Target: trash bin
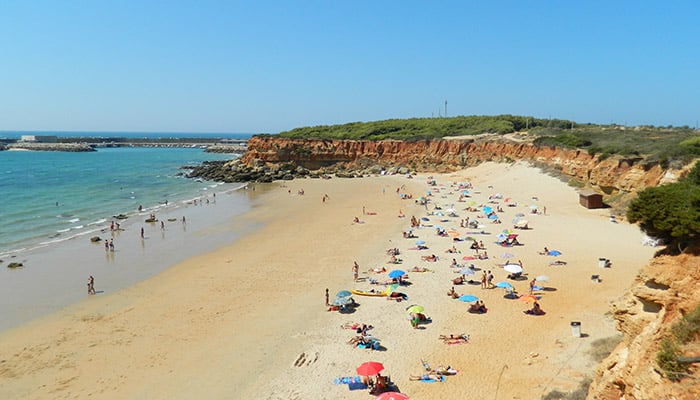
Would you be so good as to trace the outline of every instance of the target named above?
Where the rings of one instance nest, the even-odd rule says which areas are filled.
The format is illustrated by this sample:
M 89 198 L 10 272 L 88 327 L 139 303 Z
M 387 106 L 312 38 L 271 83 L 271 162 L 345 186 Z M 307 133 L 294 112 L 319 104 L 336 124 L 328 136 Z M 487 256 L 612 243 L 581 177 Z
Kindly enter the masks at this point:
M 598 259 L 599 267 L 601 268 L 605 268 L 609 262 L 608 259 L 604 258 L 600 258 Z
M 572 336 L 580 338 L 581 336 L 581 322 L 576 321 L 572 321 L 574 322 L 571 322 L 571 326 Z

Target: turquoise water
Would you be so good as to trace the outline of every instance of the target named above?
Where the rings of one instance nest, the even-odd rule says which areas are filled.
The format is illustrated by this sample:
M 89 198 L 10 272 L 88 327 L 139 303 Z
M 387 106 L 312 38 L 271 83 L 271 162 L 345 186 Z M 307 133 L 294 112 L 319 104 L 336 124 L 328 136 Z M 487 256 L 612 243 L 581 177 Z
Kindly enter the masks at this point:
M 199 197 L 205 197 L 214 191 L 224 191 L 237 186 L 191 180 L 178 175 L 187 172 L 179 168 L 186 165 L 195 165 L 205 160 L 225 160 L 234 158 L 229 154 L 205 153 L 201 148 L 138 148 L 101 148 L 96 152 L 77 153 L 55 152 L 0 151 L 0 191 L 3 195 L 0 207 L 0 257 L 24 250 L 29 250 L 67 240 L 75 236 L 92 234 L 110 224 L 113 215 L 123 214 L 134 215 L 140 205 L 147 212 L 163 208 L 167 200 L 169 208 Z

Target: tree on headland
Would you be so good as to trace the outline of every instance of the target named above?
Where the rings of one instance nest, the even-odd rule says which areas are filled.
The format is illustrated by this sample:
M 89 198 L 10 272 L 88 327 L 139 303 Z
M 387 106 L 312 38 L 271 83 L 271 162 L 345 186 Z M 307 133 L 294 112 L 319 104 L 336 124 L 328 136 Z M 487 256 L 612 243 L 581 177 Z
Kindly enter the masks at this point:
M 696 248 L 697 241 L 700 236 L 700 162 L 697 162 L 686 177 L 672 184 L 648 188 L 638 194 L 637 198 L 630 203 L 627 213 L 628 220 L 633 223 L 638 223 L 640 227 L 647 235 L 664 240 L 667 245 L 668 251 L 672 253 L 684 251 L 688 248 Z

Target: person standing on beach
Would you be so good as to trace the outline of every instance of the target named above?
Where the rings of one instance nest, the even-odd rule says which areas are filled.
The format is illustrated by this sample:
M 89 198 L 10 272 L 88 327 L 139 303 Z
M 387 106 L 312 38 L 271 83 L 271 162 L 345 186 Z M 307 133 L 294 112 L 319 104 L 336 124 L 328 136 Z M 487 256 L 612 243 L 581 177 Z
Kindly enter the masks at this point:
M 110 251 L 112 251 L 112 253 L 115 249 L 113 241 L 113 239 L 110 239 L 109 246 Z
M 144 232 L 144 228 L 142 227 L 140 233 L 141 233 L 141 237 L 143 240 L 145 236 Z
M 327 287 L 325 290 L 325 305 L 327 306 L 331 305 L 329 303 L 329 290 Z
M 353 277 L 355 282 L 357 282 L 359 277 L 359 266 L 355 260 L 352 270 L 353 272 Z
M 104 244 L 105 250 L 106 252 L 109 251 L 109 243 L 107 239 L 105 239 Z

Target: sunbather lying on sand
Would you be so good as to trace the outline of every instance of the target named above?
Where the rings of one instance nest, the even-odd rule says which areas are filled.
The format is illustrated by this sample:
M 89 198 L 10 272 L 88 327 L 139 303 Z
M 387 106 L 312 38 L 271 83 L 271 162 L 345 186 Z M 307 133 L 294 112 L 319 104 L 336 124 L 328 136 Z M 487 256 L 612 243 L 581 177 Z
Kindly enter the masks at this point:
M 421 256 L 421 258 L 423 261 L 434 262 L 438 261 L 438 257 L 436 255 L 432 254 L 429 256 Z
M 438 339 L 442 340 L 447 343 L 454 342 L 459 342 L 468 343 L 469 341 L 469 335 L 467 335 L 462 333 L 460 334 L 440 335 Z
M 410 270 L 413 272 L 431 272 L 433 271 L 425 267 L 421 267 L 415 266 Z
M 427 373 L 429 374 L 415 375 L 410 375 L 409 379 L 412 381 L 430 381 L 432 380 L 440 382 L 444 379 L 443 377 L 437 374 L 431 373 Z
M 385 267 L 377 267 L 375 268 L 371 268 L 367 271 L 370 273 L 383 273 L 387 271 Z
M 550 262 L 549 265 L 554 266 L 568 265 L 567 264 L 567 262 L 562 260 L 555 260 L 557 261 Z

